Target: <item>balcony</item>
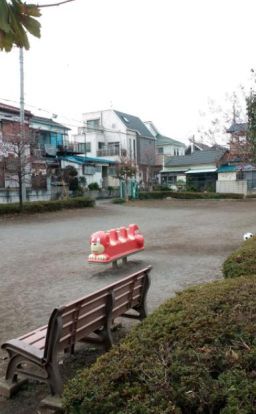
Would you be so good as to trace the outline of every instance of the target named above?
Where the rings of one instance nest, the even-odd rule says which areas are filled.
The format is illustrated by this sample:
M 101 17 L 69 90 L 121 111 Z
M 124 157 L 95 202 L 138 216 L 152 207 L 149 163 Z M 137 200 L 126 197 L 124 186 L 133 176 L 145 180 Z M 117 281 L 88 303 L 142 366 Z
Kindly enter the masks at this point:
M 120 154 L 120 149 L 118 148 L 104 148 L 106 149 L 101 149 L 97 150 L 97 156 L 100 157 L 115 156 L 119 156 Z

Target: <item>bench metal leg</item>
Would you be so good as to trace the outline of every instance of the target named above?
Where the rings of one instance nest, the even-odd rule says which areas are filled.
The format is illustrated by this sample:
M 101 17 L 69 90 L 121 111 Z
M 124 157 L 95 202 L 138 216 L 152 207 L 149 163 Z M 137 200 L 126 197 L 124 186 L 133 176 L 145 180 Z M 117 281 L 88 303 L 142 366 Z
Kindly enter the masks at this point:
M 15 381 L 10 381 L 3 378 L 1 378 L 0 381 L 0 395 L 1 395 L 7 398 L 11 398 L 14 394 L 16 394 L 23 385 L 29 381 L 26 379 L 19 380 Z
M 60 373 L 59 369 L 59 365 L 57 362 L 55 363 L 50 362 L 46 367 L 46 368 L 48 375 L 48 382 L 50 390 L 52 395 L 61 395 L 61 394 L 63 390 L 63 382 Z
M 33 367 L 33 362 L 23 356 L 8 350 L 10 356 L 7 368 L 6 369 L 5 379 L 0 380 L 0 394 L 10 398 L 17 392 L 22 385 L 28 381 L 28 378 L 24 379 L 23 377 L 22 379 L 18 378 L 19 374 L 41 381 L 46 382 L 46 372 L 42 369 L 42 374 L 38 373 L 39 374 L 34 374 L 29 368 L 32 363 Z M 23 363 L 28 364 L 28 367 L 24 366 Z M 42 367 L 39 367 L 41 372 Z M 39 365 L 35 364 L 37 367 Z

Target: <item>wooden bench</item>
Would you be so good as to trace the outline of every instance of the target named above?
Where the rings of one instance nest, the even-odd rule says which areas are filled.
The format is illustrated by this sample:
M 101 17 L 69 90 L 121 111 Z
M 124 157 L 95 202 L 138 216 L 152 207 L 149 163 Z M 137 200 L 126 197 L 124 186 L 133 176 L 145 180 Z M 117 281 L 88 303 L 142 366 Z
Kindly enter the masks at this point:
M 1 346 L 10 354 L 6 371 L 5 380 L 0 382 L 0 393 L 10 398 L 22 382 L 20 375 L 48 383 L 51 394 L 57 396 L 61 394 L 63 389 L 63 382 L 59 370 L 58 355 L 60 351 L 73 353 L 77 342 L 88 342 L 103 343 L 107 349 L 113 345 L 111 329 L 116 318 L 121 316 L 142 320 L 146 315 L 146 295 L 150 284 L 149 275 L 151 265 L 106 287 L 61 307 L 54 309 L 49 319 L 48 324 L 16 339 L 9 340 Z

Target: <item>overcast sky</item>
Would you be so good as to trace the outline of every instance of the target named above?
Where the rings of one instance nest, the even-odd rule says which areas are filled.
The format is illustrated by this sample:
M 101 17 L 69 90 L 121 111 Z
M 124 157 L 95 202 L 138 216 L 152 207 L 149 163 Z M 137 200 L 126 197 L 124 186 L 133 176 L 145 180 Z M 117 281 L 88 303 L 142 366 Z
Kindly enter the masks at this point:
M 256 0 L 78 0 L 65 5 L 43 9 L 41 18 L 42 30 L 41 40 L 31 38 L 31 49 L 24 55 L 25 85 L 25 107 L 38 115 L 49 117 L 54 113 L 58 115 L 58 120 L 75 127 L 82 118 L 82 113 L 112 108 L 138 116 L 144 121 L 151 120 L 162 134 L 183 141 L 196 132 L 202 121 L 201 112 L 208 112 L 208 98 L 212 99 L 218 104 L 222 104 L 226 93 L 230 94 L 242 84 L 247 84 L 250 77 L 250 69 L 256 67 Z M 19 56 L 17 48 L 10 53 L 0 52 L 0 101 L 14 105 L 19 105 Z M 38 4 L 47 4 L 58 0 L 38 0 Z

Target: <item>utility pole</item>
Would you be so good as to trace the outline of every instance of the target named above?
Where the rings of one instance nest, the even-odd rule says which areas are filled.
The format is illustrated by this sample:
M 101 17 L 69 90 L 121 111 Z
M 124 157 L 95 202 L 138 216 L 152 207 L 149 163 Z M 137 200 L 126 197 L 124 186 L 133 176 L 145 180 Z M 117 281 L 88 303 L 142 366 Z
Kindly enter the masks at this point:
M 20 118 L 21 130 L 23 129 L 24 131 L 24 123 L 25 119 L 24 112 L 24 60 L 23 49 L 21 46 L 19 49 L 20 73 Z
M 84 138 L 84 154 L 85 158 L 87 156 L 86 141 L 86 132 L 87 130 L 85 126 L 82 128 L 82 134 Z
M 19 174 L 19 181 L 20 203 L 22 204 L 23 200 L 26 200 L 26 189 L 24 179 L 24 174 L 23 169 L 24 167 L 23 162 L 25 147 L 25 121 L 24 98 L 24 58 L 23 49 L 21 46 L 19 49 L 19 53 L 20 81 L 20 141 L 21 139 L 20 146 L 21 153 L 20 156 L 20 166 L 18 174 Z

